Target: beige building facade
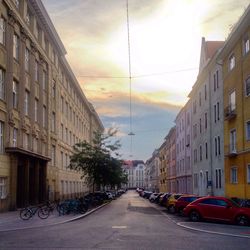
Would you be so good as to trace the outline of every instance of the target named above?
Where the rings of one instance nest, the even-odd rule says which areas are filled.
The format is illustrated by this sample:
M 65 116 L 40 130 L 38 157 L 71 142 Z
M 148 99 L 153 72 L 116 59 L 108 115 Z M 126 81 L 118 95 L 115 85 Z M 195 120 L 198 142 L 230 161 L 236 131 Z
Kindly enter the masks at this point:
M 41 1 L 37 0 L 1 0 L 0 5 L 0 212 L 40 203 L 47 199 L 52 199 L 72 197 L 88 191 L 87 187 L 80 174 L 67 168 L 70 161 L 70 156 L 73 152 L 72 146 L 76 143 L 83 140 L 90 142 L 95 131 L 104 129 L 102 124 L 92 105 L 87 100 L 65 58 L 66 51 Z

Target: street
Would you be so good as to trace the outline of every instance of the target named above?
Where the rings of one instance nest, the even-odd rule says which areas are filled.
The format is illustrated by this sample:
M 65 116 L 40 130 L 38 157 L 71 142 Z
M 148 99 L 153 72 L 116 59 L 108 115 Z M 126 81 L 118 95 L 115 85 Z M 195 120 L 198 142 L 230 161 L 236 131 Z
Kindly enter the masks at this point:
M 76 221 L 58 225 L 39 228 L 13 231 L 0 233 L 0 249 L 176 249 L 198 249 L 215 249 L 250 250 L 250 238 L 243 238 L 209 233 L 191 230 L 177 225 L 171 218 L 171 216 L 166 215 L 159 209 L 142 198 L 134 191 L 128 191 L 128 192 L 110 204 L 90 215 L 82 219 Z M 177 220 L 179 222 L 188 223 L 185 218 Z M 242 227 L 242 231 L 250 231 L 249 227 Z M 221 224 L 220 228 L 232 226 Z M 202 223 L 204 227 L 207 227 L 206 223 Z

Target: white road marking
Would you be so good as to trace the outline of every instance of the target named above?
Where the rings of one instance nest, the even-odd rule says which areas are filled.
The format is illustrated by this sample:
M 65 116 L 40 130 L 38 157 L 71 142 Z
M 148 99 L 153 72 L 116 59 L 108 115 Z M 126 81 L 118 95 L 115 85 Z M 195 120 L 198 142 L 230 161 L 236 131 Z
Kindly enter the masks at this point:
M 112 226 L 112 228 L 117 229 L 126 229 L 128 227 L 126 226 Z

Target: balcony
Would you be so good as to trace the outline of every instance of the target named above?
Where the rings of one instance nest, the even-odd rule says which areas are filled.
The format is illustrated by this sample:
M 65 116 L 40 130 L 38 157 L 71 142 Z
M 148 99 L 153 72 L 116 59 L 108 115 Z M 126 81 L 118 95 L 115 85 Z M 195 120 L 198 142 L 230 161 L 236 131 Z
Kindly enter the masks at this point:
M 227 147 L 226 145 L 225 151 L 226 149 L 225 153 L 228 157 L 232 158 L 237 156 L 238 154 L 236 147 L 236 145 L 228 145 Z
M 236 112 L 236 108 L 232 109 L 232 108 L 230 105 L 226 107 L 224 112 L 225 118 L 225 120 L 230 120 L 235 118 L 237 114 Z

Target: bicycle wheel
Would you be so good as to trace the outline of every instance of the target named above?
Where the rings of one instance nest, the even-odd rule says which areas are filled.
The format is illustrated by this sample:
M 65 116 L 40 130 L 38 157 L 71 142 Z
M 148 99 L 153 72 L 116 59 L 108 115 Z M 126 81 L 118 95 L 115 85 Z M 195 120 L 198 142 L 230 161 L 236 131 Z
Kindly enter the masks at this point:
M 32 213 L 29 209 L 25 208 L 26 209 L 22 209 L 20 212 L 20 218 L 23 220 L 28 220 L 32 217 Z
M 47 219 L 49 216 L 49 209 L 45 207 L 41 207 L 40 209 L 39 207 L 38 213 L 38 217 L 42 219 Z

